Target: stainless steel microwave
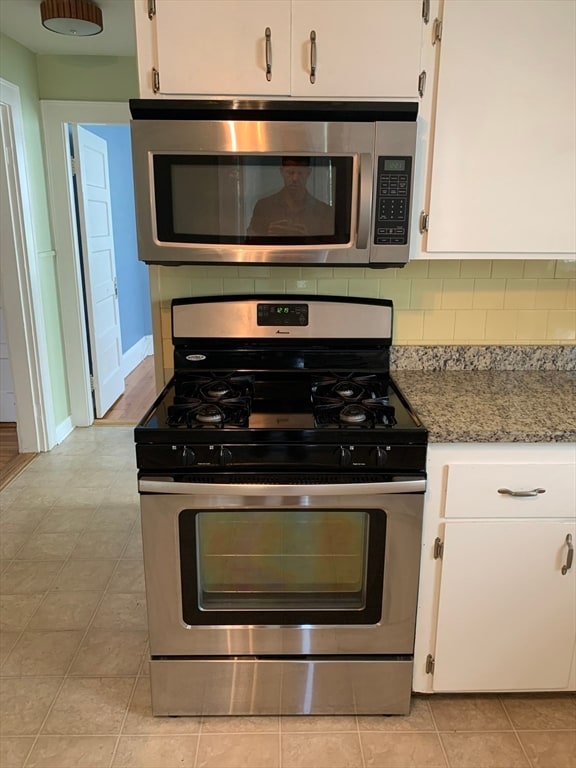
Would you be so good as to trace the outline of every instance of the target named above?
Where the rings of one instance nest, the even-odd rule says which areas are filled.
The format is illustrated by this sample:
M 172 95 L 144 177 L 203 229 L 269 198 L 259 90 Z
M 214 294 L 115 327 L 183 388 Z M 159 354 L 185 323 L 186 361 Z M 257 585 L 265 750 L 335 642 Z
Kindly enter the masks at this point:
M 405 265 L 409 256 L 416 139 L 417 103 L 364 102 L 132 100 L 130 105 L 139 259 L 150 264 L 235 264 L 386 267 Z

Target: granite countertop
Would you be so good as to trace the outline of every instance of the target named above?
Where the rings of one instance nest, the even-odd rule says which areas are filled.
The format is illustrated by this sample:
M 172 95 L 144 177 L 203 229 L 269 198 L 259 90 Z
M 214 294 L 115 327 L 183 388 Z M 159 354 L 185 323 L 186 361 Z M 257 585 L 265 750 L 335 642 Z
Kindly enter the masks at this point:
M 397 353 L 392 376 L 429 432 L 429 441 L 447 443 L 470 442 L 541 442 L 576 443 L 576 370 L 572 369 L 573 354 L 564 357 L 563 366 L 569 370 L 551 370 L 547 355 L 545 369 L 502 370 L 502 364 L 493 360 L 496 369 L 486 369 L 486 347 L 479 359 L 483 360 L 482 370 L 471 368 L 470 348 L 467 348 L 464 368 L 457 369 L 452 348 L 449 360 L 436 358 L 433 365 L 427 360 L 422 365 L 434 370 L 418 369 L 414 362 L 414 349 L 410 353 L 410 360 Z M 497 353 L 502 356 L 502 347 Z

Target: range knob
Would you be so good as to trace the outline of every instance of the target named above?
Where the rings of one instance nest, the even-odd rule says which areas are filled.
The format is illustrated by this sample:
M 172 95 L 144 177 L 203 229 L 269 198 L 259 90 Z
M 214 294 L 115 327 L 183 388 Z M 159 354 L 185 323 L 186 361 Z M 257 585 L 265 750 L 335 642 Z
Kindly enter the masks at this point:
M 193 450 L 188 446 L 184 446 L 182 450 L 182 462 L 184 466 L 190 466 L 196 463 L 196 456 Z
M 376 462 L 376 466 L 380 467 L 386 464 L 388 456 L 387 452 L 382 446 L 377 446 L 375 449 L 374 454 Z
M 226 447 L 221 445 L 219 453 L 219 465 L 225 465 L 229 464 L 232 460 L 232 453 L 229 448 Z
M 349 466 L 352 462 L 352 454 L 350 449 L 341 445 L 338 452 L 339 458 L 339 462 L 341 466 Z

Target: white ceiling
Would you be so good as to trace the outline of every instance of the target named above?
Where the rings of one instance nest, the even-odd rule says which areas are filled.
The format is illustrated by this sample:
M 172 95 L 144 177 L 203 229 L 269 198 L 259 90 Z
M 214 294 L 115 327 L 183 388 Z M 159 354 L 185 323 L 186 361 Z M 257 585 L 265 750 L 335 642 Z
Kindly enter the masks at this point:
M 40 6 L 41 0 L 0 0 L 0 31 L 35 53 L 44 54 L 92 55 L 113 56 L 135 56 L 135 42 L 133 0 L 97 0 L 96 4 L 101 8 L 103 17 L 103 31 L 98 35 L 87 37 L 73 37 L 55 33 L 44 28 L 41 23 Z

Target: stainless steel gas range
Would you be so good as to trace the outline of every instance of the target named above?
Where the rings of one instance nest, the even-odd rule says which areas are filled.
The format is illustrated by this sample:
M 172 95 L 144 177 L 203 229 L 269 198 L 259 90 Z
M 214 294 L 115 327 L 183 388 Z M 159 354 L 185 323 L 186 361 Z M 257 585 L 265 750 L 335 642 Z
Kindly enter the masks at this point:
M 389 350 L 392 338 L 392 302 L 385 300 L 333 297 L 264 295 L 176 299 L 171 303 L 175 375 L 135 430 L 143 538 L 150 645 L 153 712 L 158 715 L 408 713 L 410 705 L 427 442 L 427 434 L 389 374 Z

